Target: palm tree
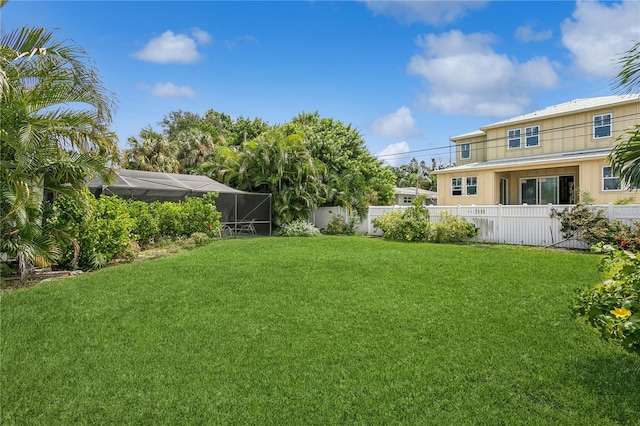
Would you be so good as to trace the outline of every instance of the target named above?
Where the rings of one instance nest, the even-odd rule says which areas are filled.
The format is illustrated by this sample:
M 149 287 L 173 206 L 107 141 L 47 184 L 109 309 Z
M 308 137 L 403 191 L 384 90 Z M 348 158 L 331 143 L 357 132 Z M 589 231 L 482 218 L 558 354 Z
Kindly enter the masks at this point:
M 324 164 L 312 156 L 306 146 L 304 134 L 298 133 L 286 135 L 278 128 L 274 128 L 243 144 L 237 156 L 231 156 L 237 171 L 228 175 L 233 178 L 238 189 L 264 193 L 271 193 L 273 197 L 272 209 L 275 224 L 279 225 L 298 219 L 307 219 L 314 208 L 326 198 L 326 187 L 323 182 L 326 171 Z
M 167 136 L 161 134 L 154 131 L 150 127 L 143 129 L 140 133 L 139 138 L 131 137 L 128 139 L 129 149 L 125 150 L 124 157 L 124 163 L 128 169 L 136 170 L 177 173 L 180 171 L 180 163 L 178 159 L 179 146 L 176 142 L 169 140 Z
M 620 177 L 621 180 L 633 188 L 640 188 L 640 123 L 637 123 L 618 138 L 619 143 L 614 147 L 608 158 L 612 168 L 612 173 Z M 636 42 L 632 48 L 626 52 L 619 62 L 622 67 L 614 82 L 614 88 L 620 89 L 627 93 L 630 93 L 640 88 L 640 42 Z
M 208 153 L 212 152 L 216 146 L 212 135 L 196 128 L 181 131 L 176 137 L 179 150 L 177 157 L 180 162 L 180 173 L 188 173 L 197 170 L 203 164 Z
M 22 272 L 39 257 L 49 261 L 55 259 L 57 252 L 54 236 L 42 232 L 43 196 L 44 192 L 74 194 L 76 188 L 83 186 L 86 178 L 95 171 L 107 175 L 108 165 L 118 161 L 117 137 L 108 128 L 111 122 L 111 111 L 115 107 L 113 97 L 102 85 L 84 50 L 74 44 L 56 41 L 51 32 L 43 28 L 21 28 L 0 37 L 0 117 L 2 124 L 0 131 L 0 170 L 1 178 L 0 205 L 0 252 L 18 260 Z

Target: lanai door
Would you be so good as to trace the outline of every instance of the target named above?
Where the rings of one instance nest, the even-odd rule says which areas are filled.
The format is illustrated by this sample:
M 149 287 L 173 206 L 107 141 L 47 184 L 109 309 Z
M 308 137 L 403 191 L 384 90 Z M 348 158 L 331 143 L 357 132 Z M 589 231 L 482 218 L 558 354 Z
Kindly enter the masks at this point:
M 520 180 L 521 198 L 521 203 L 530 205 L 553 204 L 570 204 L 573 197 L 573 188 L 574 176 L 553 176 L 548 177 L 524 178 Z

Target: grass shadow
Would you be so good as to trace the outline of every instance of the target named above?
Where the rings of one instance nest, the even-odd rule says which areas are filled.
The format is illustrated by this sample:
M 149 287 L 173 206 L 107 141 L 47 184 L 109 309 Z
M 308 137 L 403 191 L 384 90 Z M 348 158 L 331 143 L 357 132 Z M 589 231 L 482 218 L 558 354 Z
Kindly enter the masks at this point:
M 576 381 L 576 385 L 593 394 L 603 416 L 618 424 L 640 425 L 640 397 L 638 393 L 640 386 L 640 356 L 620 350 L 620 353 L 594 353 L 583 356 L 568 365 L 569 370 L 575 372 L 572 379 Z

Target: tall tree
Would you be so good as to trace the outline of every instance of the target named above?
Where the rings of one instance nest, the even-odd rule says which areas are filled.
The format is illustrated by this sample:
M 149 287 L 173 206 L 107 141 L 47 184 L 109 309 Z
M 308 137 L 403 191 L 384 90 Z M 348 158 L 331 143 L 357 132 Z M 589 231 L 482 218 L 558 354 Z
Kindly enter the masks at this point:
M 51 32 L 43 28 L 21 28 L 0 37 L 0 164 L 1 181 L 0 202 L 0 251 L 18 259 L 22 272 L 37 259 L 54 260 L 57 254 L 55 238 L 42 230 L 43 192 L 64 193 L 73 196 L 89 175 L 96 172 L 107 174 L 107 165 L 118 161 L 117 137 L 109 129 L 112 111 L 115 107 L 113 95 L 104 88 L 85 51 L 75 44 L 56 40 Z
M 323 205 L 341 205 L 362 214 L 368 205 L 377 204 L 385 205 L 392 202 L 395 177 L 381 162 L 371 155 L 366 146 L 364 139 L 358 130 L 337 120 L 330 118 L 321 118 L 318 112 L 313 113 L 302 113 L 292 119 L 284 128 L 294 132 L 300 132 L 306 135 L 307 145 L 312 156 L 324 163 L 327 168 L 327 172 L 324 183 L 327 187 L 327 198 Z
M 180 171 L 180 163 L 178 159 L 179 146 L 177 142 L 171 141 L 166 136 L 155 131 L 149 127 L 140 131 L 139 137 L 132 137 L 128 138 L 128 143 L 129 147 L 124 153 L 124 161 L 123 166 L 129 169 L 136 170 L 177 173 Z
M 305 145 L 304 134 L 298 133 L 285 134 L 280 128 L 274 128 L 245 143 L 238 149 L 226 149 L 227 164 L 220 169 L 232 171 L 222 174 L 228 184 L 242 190 L 272 194 L 273 221 L 277 226 L 297 219 L 307 219 L 312 211 L 324 200 L 326 188 L 323 183 L 325 169 L 324 164 L 313 157 Z
M 640 188 L 640 123 L 636 123 L 633 127 L 629 128 L 625 133 L 618 138 L 619 143 L 614 148 L 610 154 L 608 159 L 611 164 L 613 173 L 619 176 L 621 180 L 633 188 Z M 622 56 L 619 62 L 621 68 L 614 82 L 614 87 L 627 93 L 630 93 L 640 88 L 640 42 L 636 42 L 633 47 Z

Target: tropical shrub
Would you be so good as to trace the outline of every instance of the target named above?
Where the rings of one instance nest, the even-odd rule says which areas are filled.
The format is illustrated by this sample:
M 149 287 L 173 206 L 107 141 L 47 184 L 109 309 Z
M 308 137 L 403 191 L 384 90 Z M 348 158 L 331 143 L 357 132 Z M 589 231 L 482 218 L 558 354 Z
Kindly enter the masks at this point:
M 194 242 L 196 246 L 199 246 L 204 245 L 210 242 L 211 241 L 211 237 L 206 233 L 202 232 L 194 232 L 189 238 Z
M 325 233 L 329 235 L 354 235 L 356 232 L 356 227 L 359 222 L 360 224 L 360 219 L 359 214 L 355 213 L 350 215 L 348 221 L 341 215 L 331 214 L 326 228 Z
M 402 240 L 418 242 L 427 242 L 432 240 L 433 236 L 429 213 L 427 209 L 421 203 L 421 199 L 420 202 L 414 202 L 414 205 L 404 210 L 396 210 L 387 213 L 373 220 L 374 227 L 382 230 L 384 238 L 394 240 Z
M 312 224 L 307 221 L 303 220 L 295 220 L 291 222 L 281 225 L 278 231 L 278 235 L 288 237 L 308 237 L 317 236 L 321 234 L 319 229 Z
M 634 254 L 628 251 L 619 249 L 613 246 L 601 243 L 592 247 L 592 252 L 605 254 L 601 266 L 605 280 L 593 288 L 586 289 L 579 291 L 572 309 L 575 316 L 583 317 L 588 323 L 598 331 L 605 340 L 615 341 L 630 351 L 640 354 L 640 259 Z
M 451 214 L 447 212 L 440 213 L 440 219 L 441 220 L 432 225 L 433 231 L 433 241 L 437 243 L 453 243 L 461 241 L 467 238 L 475 238 L 478 234 L 478 230 L 473 223 L 470 223 L 457 216 Z
M 136 222 L 130 215 L 126 201 L 116 197 L 103 196 L 97 199 L 87 189 L 79 190 L 79 196 L 72 196 L 62 195 L 55 200 L 51 208 L 51 212 L 46 221 L 46 229 L 58 237 L 58 245 L 62 249 L 57 263 L 59 266 L 86 269 L 102 267 L 113 260 L 123 257 L 131 257 L 136 251 L 137 246 L 132 235 Z
M 181 207 L 179 203 L 169 202 L 153 202 L 151 208 L 154 211 L 158 218 L 160 235 L 170 238 L 176 238 L 185 234 L 184 229 L 184 224 L 181 212 Z
M 143 201 L 128 200 L 127 206 L 128 204 L 129 215 L 135 219 L 135 225 L 132 232 L 138 244 L 142 247 L 146 247 L 152 244 L 161 236 L 159 219 L 154 208 L 154 205 Z
M 101 267 L 116 259 L 133 260 L 142 247 L 146 247 L 164 238 L 175 239 L 191 237 L 190 243 L 194 246 L 203 244 L 216 235 L 220 225 L 220 214 L 213 204 L 217 194 L 208 194 L 200 198 L 188 198 L 181 202 L 147 203 L 141 201 L 125 200 L 115 196 L 96 198 L 86 189 L 81 192 L 82 198 L 61 196 L 54 202 L 46 223 L 47 229 L 58 236 L 61 253 L 58 265 L 62 267 L 79 267 L 84 269 Z
M 621 221 L 607 219 L 604 209 L 595 208 L 580 204 L 563 210 L 552 209 L 550 217 L 559 219 L 561 226 L 560 230 L 566 240 L 573 239 L 581 240 L 590 246 L 602 242 L 611 244 L 615 244 L 616 237 L 625 231 L 625 227 Z
M 179 216 L 182 223 L 182 235 L 186 236 L 190 236 L 195 233 L 203 233 L 211 237 L 215 236 L 221 227 L 220 220 L 221 214 L 216 210 L 215 201 L 217 197 L 217 193 L 208 193 L 201 197 L 189 197 L 183 200 L 180 204 L 181 211 Z
M 123 256 L 126 251 L 131 249 L 130 244 L 134 240 L 132 233 L 135 226 L 135 219 L 130 216 L 126 201 L 118 197 L 110 196 L 103 196 L 91 200 L 93 214 L 89 219 L 85 230 L 80 237 L 80 244 L 81 248 L 79 266 L 83 268 L 98 268 L 104 266 L 110 262 Z
M 76 269 L 78 265 L 81 247 L 81 237 L 87 230 L 94 213 L 94 206 L 92 202 L 93 196 L 86 188 L 78 191 L 76 196 L 61 195 L 52 203 L 45 216 L 45 223 L 44 228 L 46 232 L 56 237 L 60 252 L 57 262 L 59 266 Z
M 459 242 L 467 238 L 477 237 L 477 230 L 475 226 L 459 217 L 445 212 L 440 214 L 440 221 L 434 224 L 431 223 L 429 213 L 426 207 L 421 204 L 421 200 L 418 200 L 410 207 L 404 211 L 396 210 L 387 213 L 373 220 L 374 227 L 382 230 L 384 239 L 423 242 L 448 243 Z

